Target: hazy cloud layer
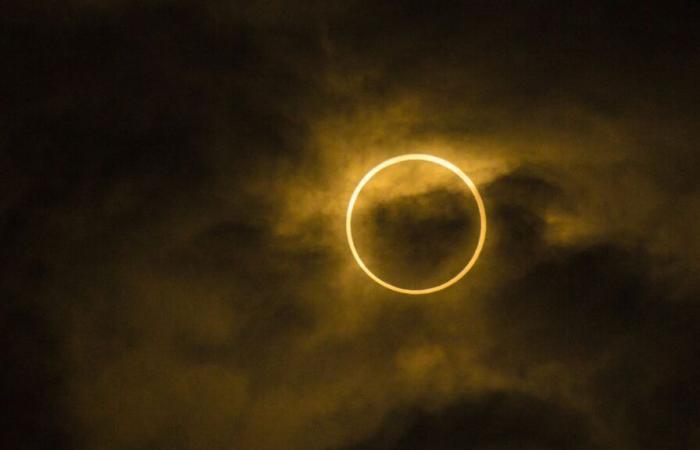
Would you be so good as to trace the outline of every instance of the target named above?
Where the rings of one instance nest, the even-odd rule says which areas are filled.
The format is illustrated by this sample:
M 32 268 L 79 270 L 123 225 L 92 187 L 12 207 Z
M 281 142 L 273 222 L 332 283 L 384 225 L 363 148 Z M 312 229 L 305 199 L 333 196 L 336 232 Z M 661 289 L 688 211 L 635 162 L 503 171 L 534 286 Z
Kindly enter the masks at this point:
M 4 434 L 5 448 L 385 450 L 476 448 L 619 449 L 689 449 L 700 445 L 697 342 L 700 338 L 698 199 L 697 115 L 699 64 L 696 7 L 661 8 L 648 3 L 620 6 L 477 2 L 468 7 L 447 2 L 194 2 L 64 1 L 41 7 L 14 1 L 0 18 L 2 63 L 0 155 L 0 259 L 2 263 L 3 397 L 12 417 Z M 429 297 L 404 297 L 377 286 L 354 264 L 345 240 L 345 209 L 353 188 L 366 171 L 388 157 L 409 152 L 430 152 L 456 163 L 475 180 L 485 201 L 489 223 L 486 246 L 474 270 L 458 285 Z M 389 230 L 369 253 L 406 281 L 437 266 L 436 279 L 449 272 L 451 242 L 473 243 L 478 216 L 453 187 L 416 180 L 413 195 L 385 180 L 392 196 L 375 205 L 364 229 L 367 236 Z

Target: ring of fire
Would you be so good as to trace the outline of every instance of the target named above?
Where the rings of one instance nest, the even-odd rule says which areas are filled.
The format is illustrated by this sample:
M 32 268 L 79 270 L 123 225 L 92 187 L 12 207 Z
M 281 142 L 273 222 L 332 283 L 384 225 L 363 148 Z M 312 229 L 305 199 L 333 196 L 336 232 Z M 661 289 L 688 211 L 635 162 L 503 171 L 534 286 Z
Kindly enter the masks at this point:
M 444 289 L 456 283 L 468 273 L 476 262 L 480 254 L 484 244 L 486 232 L 486 215 L 482 199 L 474 183 L 463 171 L 449 161 L 427 154 L 405 154 L 388 159 L 371 169 L 360 181 L 351 196 L 346 215 L 346 231 L 348 243 L 353 256 L 359 266 L 370 278 L 383 287 L 403 294 L 416 295 L 430 294 Z M 355 204 L 360 193 L 366 184 L 378 173 L 386 168 L 407 161 L 427 161 L 438 165 L 449 170 L 459 177 L 469 188 L 476 202 L 480 218 L 480 229 L 478 241 L 475 251 L 470 259 L 460 272 L 447 281 L 439 285 L 423 289 L 408 289 L 393 285 L 376 276 L 366 265 L 361 258 L 355 246 L 352 233 L 352 215 Z

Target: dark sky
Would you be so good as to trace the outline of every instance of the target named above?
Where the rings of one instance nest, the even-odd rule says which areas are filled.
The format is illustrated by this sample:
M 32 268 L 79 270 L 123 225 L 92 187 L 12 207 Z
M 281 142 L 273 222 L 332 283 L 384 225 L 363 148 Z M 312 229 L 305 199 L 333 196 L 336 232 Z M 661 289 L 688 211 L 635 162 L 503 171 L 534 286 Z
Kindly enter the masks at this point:
M 698 115 L 700 68 L 700 8 L 675 2 L 576 2 L 240 1 L 9 0 L 0 13 L 0 330 L 3 449 L 332 450 L 563 449 L 682 450 L 700 448 L 700 238 L 700 164 Z M 456 163 L 477 183 L 490 223 L 484 250 L 474 269 L 459 283 L 432 296 L 405 296 L 379 287 L 355 265 L 344 237 L 345 207 L 356 184 L 369 169 L 389 157 L 412 152 L 431 153 Z M 357 231 L 377 241 L 364 250 L 399 281 L 416 283 L 445 274 L 454 255 L 473 244 L 475 217 L 456 190 L 414 177 L 411 194 L 389 179 Z

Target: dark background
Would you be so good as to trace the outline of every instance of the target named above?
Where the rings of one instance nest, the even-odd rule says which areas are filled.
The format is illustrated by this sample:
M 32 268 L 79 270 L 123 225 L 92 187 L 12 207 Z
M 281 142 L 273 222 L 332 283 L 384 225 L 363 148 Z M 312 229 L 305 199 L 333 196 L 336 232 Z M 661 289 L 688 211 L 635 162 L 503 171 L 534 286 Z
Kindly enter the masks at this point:
M 27 2 L 10 0 L 0 13 L 0 304 L 2 447 L 9 449 L 378 449 L 387 450 L 498 449 L 700 449 L 700 305 L 698 295 L 700 194 L 697 114 L 700 72 L 698 5 L 670 2 L 580 2 L 174 1 L 70 0 Z M 390 156 L 422 150 L 450 159 L 475 178 L 487 207 L 490 228 L 485 249 L 474 270 L 458 285 L 429 297 L 409 298 L 380 288 L 361 272 L 350 257 L 343 230 L 344 209 L 355 184 L 368 169 Z M 424 221 L 425 235 L 440 239 L 444 224 Z

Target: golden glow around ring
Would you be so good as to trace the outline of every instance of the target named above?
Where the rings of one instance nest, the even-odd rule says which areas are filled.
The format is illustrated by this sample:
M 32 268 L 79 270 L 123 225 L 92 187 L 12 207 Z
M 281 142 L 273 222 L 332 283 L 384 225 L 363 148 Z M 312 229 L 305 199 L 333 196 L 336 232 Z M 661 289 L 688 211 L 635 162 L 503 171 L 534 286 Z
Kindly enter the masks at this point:
M 448 161 L 431 155 L 423 154 L 405 154 L 386 160 L 369 171 L 360 181 L 351 196 L 346 215 L 346 232 L 349 245 L 354 258 L 362 270 L 375 282 L 388 289 L 404 294 L 415 295 L 430 294 L 444 289 L 454 284 L 462 278 L 475 264 L 483 247 L 486 233 L 486 215 L 482 199 L 476 187 L 470 178 L 456 166 Z M 391 284 L 377 277 L 365 264 L 359 255 L 355 246 L 352 234 L 352 215 L 355 204 L 362 189 L 377 173 L 390 166 L 407 161 L 425 161 L 437 164 L 449 170 L 455 174 L 468 186 L 474 197 L 478 207 L 480 219 L 480 231 L 477 246 L 471 258 L 460 272 L 446 282 L 439 285 L 423 289 L 406 289 Z

